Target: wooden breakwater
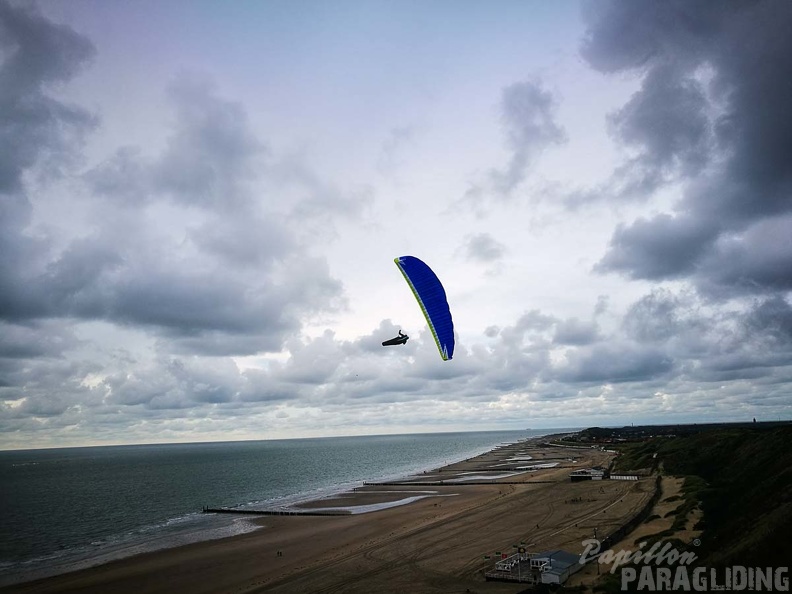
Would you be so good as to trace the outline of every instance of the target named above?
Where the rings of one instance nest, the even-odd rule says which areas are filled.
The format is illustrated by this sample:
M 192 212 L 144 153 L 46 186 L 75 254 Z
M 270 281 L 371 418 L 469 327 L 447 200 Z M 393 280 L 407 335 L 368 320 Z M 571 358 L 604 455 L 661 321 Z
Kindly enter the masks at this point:
M 255 510 L 228 508 L 216 508 L 204 507 L 201 512 L 206 513 L 239 514 L 250 515 L 273 516 L 332 516 L 349 515 L 349 512 L 344 510 Z

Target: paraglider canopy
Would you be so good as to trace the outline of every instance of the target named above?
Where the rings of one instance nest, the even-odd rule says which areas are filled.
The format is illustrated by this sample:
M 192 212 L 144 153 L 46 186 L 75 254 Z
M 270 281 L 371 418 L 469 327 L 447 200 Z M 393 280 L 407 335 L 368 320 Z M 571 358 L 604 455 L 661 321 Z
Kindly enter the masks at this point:
M 402 256 L 394 260 L 412 291 L 427 321 L 443 360 L 452 359 L 455 344 L 453 322 L 445 291 L 437 276 L 424 262 L 414 256 Z

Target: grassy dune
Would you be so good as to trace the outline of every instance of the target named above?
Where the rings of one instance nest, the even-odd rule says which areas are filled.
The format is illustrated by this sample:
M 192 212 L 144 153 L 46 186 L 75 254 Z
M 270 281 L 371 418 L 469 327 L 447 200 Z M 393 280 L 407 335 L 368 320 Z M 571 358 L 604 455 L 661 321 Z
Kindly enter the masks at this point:
M 755 427 L 721 427 L 692 432 L 676 437 L 655 437 L 643 442 L 627 443 L 615 446 L 621 453 L 617 460 L 617 470 L 657 467 L 665 474 L 686 477 L 674 527 L 682 527 L 689 512 L 699 504 L 703 512 L 701 546 L 696 549 L 702 565 L 713 566 L 743 565 L 748 566 L 785 566 L 791 554 L 789 536 L 792 531 L 792 425 L 764 427 L 760 424 Z

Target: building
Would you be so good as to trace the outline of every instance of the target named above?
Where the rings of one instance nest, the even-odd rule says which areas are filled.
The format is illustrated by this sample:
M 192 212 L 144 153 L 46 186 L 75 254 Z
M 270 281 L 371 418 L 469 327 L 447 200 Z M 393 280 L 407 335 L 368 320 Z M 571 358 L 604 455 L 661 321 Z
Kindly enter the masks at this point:
M 573 574 L 582 568 L 579 555 L 556 549 L 534 554 L 522 552 L 504 558 L 497 562 L 494 571 L 489 571 L 484 575 L 487 580 L 518 582 L 533 584 L 563 584 Z
M 530 560 L 531 568 L 539 573 L 541 583 L 546 584 L 563 584 L 573 574 L 584 567 L 580 562 L 580 556 L 561 550 L 551 550 L 532 555 Z
M 597 469 L 590 468 L 588 469 L 582 469 L 576 470 L 570 473 L 570 478 L 572 482 L 587 480 L 603 480 L 605 474 L 605 470 Z

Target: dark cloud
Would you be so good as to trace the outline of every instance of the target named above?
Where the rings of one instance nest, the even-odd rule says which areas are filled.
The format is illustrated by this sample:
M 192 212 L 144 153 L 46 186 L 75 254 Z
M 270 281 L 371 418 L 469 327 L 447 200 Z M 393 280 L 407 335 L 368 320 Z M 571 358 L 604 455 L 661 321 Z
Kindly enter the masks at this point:
M 472 184 L 462 200 L 477 207 L 484 200 L 493 195 L 500 198 L 509 197 L 516 188 L 524 182 L 533 164 L 543 151 L 552 146 L 566 142 L 566 132 L 555 122 L 555 115 L 558 99 L 537 81 L 527 81 L 513 84 L 503 89 L 500 104 L 502 123 L 510 156 L 509 161 L 504 168 L 492 168 L 483 182 Z
M 656 349 L 674 361 L 675 381 L 710 382 L 732 382 L 744 380 L 770 382 L 789 375 L 792 363 L 792 309 L 785 299 L 777 296 L 758 300 L 746 309 L 726 310 L 708 307 L 692 291 L 676 293 L 663 289 L 656 289 L 633 304 L 621 324 L 625 336 L 646 348 Z
M 43 307 L 30 282 L 47 262 L 48 240 L 26 230 L 32 219 L 33 208 L 23 186 L 23 174 L 45 167 L 48 173 L 58 172 L 78 155 L 83 134 L 93 128 L 97 120 L 89 112 L 53 98 L 51 92 L 53 85 L 69 80 L 94 56 L 94 48 L 89 41 L 68 28 L 56 25 L 43 18 L 33 8 L 0 1 L 0 318 L 9 319 L 34 315 Z
M 716 402 L 741 401 L 736 391 L 741 382 L 774 386 L 792 373 L 792 308 L 783 298 L 758 301 L 748 311 L 729 315 L 703 312 L 695 294 L 655 290 L 632 305 L 620 330 L 604 336 L 595 324 L 571 318 L 565 320 L 537 311 L 527 312 L 511 327 L 488 329 L 492 347 L 458 345 L 453 363 L 441 362 L 429 331 L 416 332 L 405 349 L 383 349 L 378 342 L 398 329 L 387 319 L 369 336 L 351 342 L 341 341 L 329 330 L 316 339 L 289 339 L 284 346 L 287 358 L 270 360 L 265 368 L 241 371 L 227 358 L 165 355 L 152 361 L 125 357 L 106 378 L 102 365 L 47 364 L 30 358 L 25 378 L 17 365 L 13 385 L 27 384 L 26 392 L 0 387 L 6 399 L 22 398 L 16 407 L 0 407 L 0 421 L 5 429 L 18 426 L 31 415 L 55 428 L 78 419 L 106 428 L 110 419 L 182 419 L 204 416 L 233 419 L 260 405 L 281 405 L 331 414 L 366 415 L 373 422 L 370 406 L 406 407 L 433 407 L 453 400 L 452 411 L 483 404 L 517 411 L 561 399 L 591 415 L 592 407 L 622 413 L 640 399 L 656 398 L 669 391 L 681 399 L 684 393 L 720 390 Z M 675 410 L 692 410 L 696 399 L 675 404 Z M 48 402 L 46 395 L 59 390 L 60 397 Z M 38 357 L 34 349 L 18 355 Z M 174 343 L 169 339 L 166 352 L 172 352 Z
M 680 332 L 682 321 L 679 314 L 680 300 L 678 296 L 667 290 L 658 289 L 640 299 L 631 306 L 622 321 L 622 326 L 627 336 L 640 343 L 663 342 L 676 335 Z
M 569 345 L 576 345 L 580 346 L 594 343 L 600 339 L 598 325 L 594 322 L 590 322 L 582 321 L 576 318 L 572 318 L 559 322 L 556 326 L 553 340 L 556 344 Z
M 701 83 L 692 78 L 679 79 L 676 71 L 669 67 L 659 67 L 651 70 L 644 79 L 642 87 L 623 107 L 608 118 L 613 133 L 624 145 L 638 148 L 639 154 L 617 170 L 613 182 L 617 183 L 620 196 L 649 196 L 656 189 L 679 175 L 689 177 L 701 171 L 708 161 L 711 149 L 711 137 L 710 124 L 707 111 L 708 103 Z
M 101 384 L 107 395 L 103 404 L 137 407 L 149 411 L 178 410 L 192 408 L 199 410 L 202 405 L 213 405 L 213 415 L 218 415 L 216 406 L 223 406 L 229 409 L 244 409 L 249 403 L 295 399 L 299 394 L 294 384 L 280 382 L 271 375 L 252 369 L 241 373 L 232 360 L 226 358 L 189 356 L 185 357 L 166 357 L 150 362 L 136 361 L 128 370 L 108 376 Z
M 693 273 L 698 262 L 710 247 L 718 232 L 711 222 L 680 216 L 676 217 L 665 214 L 660 214 L 651 219 L 639 219 L 629 226 L 619 224 L 610 242 L 609 251 L 596 266 L 595 270 L 600 272 L 617 271 L 622 272 L 633 278 L 656 280 L 686 276 Z
M 152 270 L 145 276 L 130 279 L 129 283 L 122 282 L 113 301 L 106 304 L 113 307 L 112 317 L 123 322 L 161 327 L 176 335 L 200 334 L 205 330 L 222 330 L 241 333 L 248 327 L 247 316 L 260 306 L 260 315 L 267 314 L 267 305 L 275 311 L 281 311 L 286 297 L 272 296 L 269 305 L 259 296 L 247 296 L 243 282 L 217 284 L 209 277 L 186 274 L 177 274 L 172 270 Z M 266 327 L 275 333 L 278 329 L 277 324 L 268 324 L 263 320 L 255 325 L 256 330 Z
M 28 8 L 15 8 L 0 0 L 0 337 L 0 423 L 4 430 L 47 431 L 89 423 L 94 429 L 133 426 L 140 419 L 174 419 L 197 415 L 206 407 L 221 417 L 221 410 L 241 408 L 262 402 L 283 402 L 303 396 L 334 372 L 317 364 L 318 345 L 297 348 L 290 367 L 265 373 L 239 370 L 230 357 L 280 350 L 311 316 L 343 307 L 341 284 L 331 276 L 326 260 L 313 256 L 302 225 L 311 215 L 326 222 L 334 212 L 354 217 L 368 196 L 340 191 L 303 166 L 291 168 L 292 197 L 290 212 L 277 212 L 269 207 L 289 205 L 280 194 L 272 206 L 268 194 L 252 193 L 251 186 L 264 178 L 273 193 L 284 180 L 271 164 L 271 152 L 251 131 L 243 106 L 223 99 L 209 82 L 182 76 L 168 91 L 175 115 L 162 153 L 151 156 L 138 147 L 124 146 L 83 174 L 66 167 L 77 162 L 84 136 L 97 122 L 88 112 L 52 98 L 53 84 L 70 80 L 93 54 L 91 43 L 67 28 L 54 25 Z M 27 183 L 33 177 L 69 199 L 75 229 L 33 226 L 36 210 L 47 207 Z M 157 356 L 148 361 L 134 343 L 129 353 L 103 348 L 103 341 L 77 340 L 85 328 L 88 336 L 105 332 L 147 342 Z M 340 361 L 341 349 L 327 355 Z M 106 439 L 119 435 L 114 428 Z
M 83 405 L 87 407 L 95 406 L 96 402 L 90 395 L 90 388 L 83 383 L 83 378 L 88 374 L 97 370 L 98 366 L 92 362 L 84 362 L 69 360 L 64 357 L 52 358 L 40 357 L 21 360 L 11 369 L 7 369 L 6 377 L 11 380 L 10 384 L 0 391 L 4 400 L 17 401 L 17 406 L 8 411 L 9 416 L 53 416 L 60 415 L 69 409 Z M 24 385 L 24 391 L 18 387 Z
M 152 172 L 149 164 L 144 159 L 139 148 L 135 147 L 121 147 L 110 157 L 85 174 L 83 178 L 93 195 L 112 201 L 114 205 L 131 208 L 139 208 L 153 201 L 156 196 L 152 183 Z
M 714 2 L 689 3 L 683 0 L 673 0 L 666 2 L 609 0 L 605 2 L 588 2 L 584 4 L 584 17 L 589 25 L 589 29 L 584 40 L 581 53 L 594 68 L 609 73 L 650 67 L 655 64 L 670 60 L 674 60 L 688 66 L 697 64 L 707 53 L 707 46 L 717 38 L 721 22 L 730 13 L 740 12 L 739 5 Z
M 79 346 L 80 342 L 68 325 L 56 320 L 44 320 L 21 324 L 15 324 L 0 322 L 0 402 L 4 399 L 15 400 L 21 396 L 18 386 L 27 385 L 32 393 L 34 387 L 41 390 L 43 377 L 47 374 L 46 365 L 61 366 L 67 352 Z M 58 378 L 59 380 L 68 381 L 68 378 Z M 48 362 L 46 364 L 36 363 L 38 361 Z
M 600 295 L 597 299 L 594 310 L 594 317 L 599 316 L 607 312 L 610 305 L 609 301 L 609 297 L 605 295 Z
M 705 294 L 709 296 L 752 294 L 771 292 L 784 292 L 792 290 L 792 215 L 788 215 L 760 221 L 749 227 L 742 233 L 722 234 L 706 256 L 700 262 L 696 273 L 698 288 Z
M 247 129 L 245 113 L 240 106 L 217 97 L 211 85 L 186 80 L 174 85 L 176 124 L 161 158 L 147 161 L 137 149 L 124 148 L 85 176 L 86 185 L 97 197 L 86 215 L 96 231 L 74 240 L 58 253 L 45 239 L 31 240 L 24 234 L 4 238 L 8 248 L 2 259 L 6 264 L 2 280 L 3 315 L 10 320 L 66 317 L 87 320 L 104 320 L 131 327 L 140 327 L 171 341 L 173 351 L 219 355 L 244 354 L 280 349 L 285 337 L 297 331 L 306 315 L 340 306 L 341 285 L 330 277 L 326 262 L 310 257 L 283 216 L 267 213 L 244 187 L 254 174 L 254 164 L 265 151 Z M 180 213 L 195 224 L 159 218 L 159 213 L 186 205 L 200 210 Z
M 780 345 L 784 345 L 788 349 L 792 350 L 792 307 L 787 300 L 779 296 L 774 296 L 758 303 L 748 312 L 743 321 L 746 328 L 751 334 L 759 334 Z
M 622 344 L 610 343 L 605 345 L 573 351 L 567 356 L 567 364 L 556 371 L 555 376 L 561 381 L 579 383 L 613 383 L 646 381 L 661 377 L 672 370 L 674 362 L 663 350 L 628 343 Z
M 213 85 L 207 81 L 184 76 L 176 81 L 169 90 L 177 115 L 174 128 L 165 151 L 155 168 L 154 176 L 156 184 L 179 201 L 214 209 L 240 208 L 247 199 L 246 184 L 255 176 L 256 166 L 261 167 L 261 160 L 267 153 L 265 146 L 250 132 L 246 113 L 241 105 L 218 98 Z
M 485 263 L 492 263 L 500 260 L 503 256 L 506 250 L 505 246 L 496 240 L 488 233 L 480 233 L 467 238 L 463 246 L 463 251 L 466 257 L 470 260 Z
M 759 300 L 747 309 L 722 310 L 710 307 L 692 290 L 674 291 L 658 288 L 632 303 L 618 328 L 606 335 L 595 323 L 572 318 L 564 320 L 535 311 L 524 314 L 512 327 L 486 329 L 494 346 L 486 353 L 476 353 L 484 365 L 478 372 L 484 379 L 484 384 L 498 393 L 531 389 L 537 400 L 543 400 L 548 393 L 570 393 L 577 398 L 585 397 L 572 386 L 582 384 L 584 391 L 592 388 L 591 396 L 599 396 L 601 385 L 636 384 L 633 388 L 622 388 L 622 397 L 628 400 L 649 397 L 656 392 L 670 391 L 677 394 L 698 390 L 696 382 L 782 382 L 792 371 L 792 308 L 786 299 L 776 296 Z
M 66 27 L 55 25 L 41 16 L 31 7 L 23 5 L 12 5 L 4 0 L 0 2 L 0 194 L 16 194 L 22 192 L 21 177 L 23 172 L 43 159 L 47 160 L 50 174 L 62 160 L 70 160 L 74 146 L 72 142 L 95 124 L 95 118 L 84 109 L 53 99 L 48 92 L 54 84 L 69 81 L 93 56 L 95 51 L 90 41 Z
M 637 72 L 644 76 L 641 89 L 611 118 L 618 139 L 640 150 L 638 158 L 624 167 L 622 174 L 639 179 L 654 175 L 655 182 L 646 187 L 649 192 L 668 180 L 688 180 L 673 216 L 661 215 L 618 229 L 598 269 L 624 273 L 633 278 L 657 279 L 686 277 L 720 297 L 743 293 L 749 285 L 757 292 L 778 290 L 789 267 L 790 253 L 784 249 L 768 254 L 767 246 L 751 246 L 761 235 L 751 229 L 768 217 L 785 216 L 792 211 L 792 122 L 787 116 L 792 93 L 787 77 L 792 70 L 792 4 L 765 0 L 748 3 L 689 2 L 675 1 L 658 3 L 613 1 L 589 4 L 586 13 L 590 29 L 581 52 L 591 65 L 605 72 Z M 788 236 L 792 231 L 787 217 L 781 225 Z M 756 268 L 735 270 L 740 261 Z
M 511 159 L 506 169 L 492 171 L 491 178 L 497 190 L 507 194 L 524 180 L 528 168 L 539 153 L 549 146 L 561 143 L 566 139 L 564 131 L 555 121 L 556 98 L 536 82 L 523 82 L 511 85 L 503 90 L 501 106 L 503 122 L 506 133 L 507 143 L 512 152 Z
M 261 271 L 270 271 L 292 253 L 299 250 L 299 245 L 283 217 L 271 213 L 267 218 L 258 215 L 230 218 L 211 218 L 200 225 L 188 230 L 188 237 L 200 251 L 208 256 L 217 258 L 230 267 Z
M 285 402 L 299 399 L 302 395 L 298 386 L 293 384 L 273 382 L 266 373 L 248 371 L 244 373 L 249 383 L 240 394 L 240 401 L 250 403 L 266 403 Z
M 510 349 L 522 345 L 526 336 L 533 337 L 542 336 L 545 332 L 549 331 L 558 320 L 555 317 L 544 314 L 538 310 L 531 310 L 520 317 L 513 326 L 507 327 L 499 330 L 499 335 L 505 346 Z

